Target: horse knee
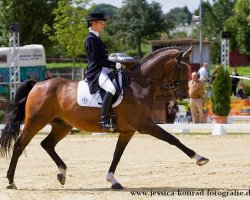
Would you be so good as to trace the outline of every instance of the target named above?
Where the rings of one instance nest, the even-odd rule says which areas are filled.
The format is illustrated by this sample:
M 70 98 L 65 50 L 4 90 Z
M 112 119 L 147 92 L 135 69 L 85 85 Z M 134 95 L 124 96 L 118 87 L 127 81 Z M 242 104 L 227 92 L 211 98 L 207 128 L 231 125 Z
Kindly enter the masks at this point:
M 46 139 L 44 139 L 40 144 L 46 151 L 51 148 L 53 148 L 52 142 Z

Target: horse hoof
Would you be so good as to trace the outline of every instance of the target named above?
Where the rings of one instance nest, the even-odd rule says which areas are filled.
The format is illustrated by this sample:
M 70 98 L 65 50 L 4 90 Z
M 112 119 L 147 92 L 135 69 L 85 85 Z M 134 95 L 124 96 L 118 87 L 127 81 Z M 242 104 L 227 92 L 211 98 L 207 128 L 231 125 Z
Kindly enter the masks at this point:
M 5 188 L 8 189 L 15 189 L 16 191 L 17 188 L 15 184 L 13 183 L 9 185 Z
M 124 189 L 122 185 L 118 183 L 114 183 L 111 187 L 112 189 L 117 190 L 123 190 Z
M 196 163 L 197 165 L 202 166 L 209 162 L 209 159 L 208 159 L 204 157 L 202 157 L 202 158 L 196 161 Z
M 59 173 L 58 175 L 57 173 L 57 178 L 59 182 L 63 185 L 65 184 L 66 178 L 64 175 Z

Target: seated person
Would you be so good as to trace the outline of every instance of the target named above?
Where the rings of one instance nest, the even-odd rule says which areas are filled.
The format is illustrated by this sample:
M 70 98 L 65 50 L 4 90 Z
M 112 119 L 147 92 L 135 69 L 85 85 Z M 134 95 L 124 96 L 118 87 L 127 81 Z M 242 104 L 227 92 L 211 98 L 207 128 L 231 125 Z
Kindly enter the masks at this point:
M 247 99 L 247 97 L 244 90 L 245 84 L 242 82 L 240 82 L 238 91 L 237 92 L 237 98 L 242 99 Z
M 47 80 L 53 78 L 52 73 L 50 71 L 46 71 L 46 75 L 45 80 Z

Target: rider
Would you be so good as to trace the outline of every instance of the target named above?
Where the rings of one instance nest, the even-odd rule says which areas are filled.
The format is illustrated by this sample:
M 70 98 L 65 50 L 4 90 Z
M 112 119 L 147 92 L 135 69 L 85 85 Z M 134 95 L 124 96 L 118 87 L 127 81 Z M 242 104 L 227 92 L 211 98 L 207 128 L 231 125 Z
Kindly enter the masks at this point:
M 108 76 L 109 71 L 110 72 L 109 68 L 114 69 L 118 68 L 122 64 L 108 60 L 108 50 L 106 46 L 100 38 L 98 33 L 102 32 L 105 26 L 106 20 L 103 13 L 90 13 L 87 20 L 87 25 L 89 29 L 89 32 L 86 38 L 85 43 L 85 49 L 87 54 L 88 62 L 88 66 L 86 76 L 87 74 L 87 80 L 89 87 L 90 93 L 93 94 L 97 92 L 101 87 L 105 92 L 105 96 L 104 96 L 101 110 L 100 125 L 102 129 L 115 129 L 117 126 L 116 121 L 114 116 L 110 116 L 111 102 L 114 95 L 116 91 L 116 89 L 114 85 Z

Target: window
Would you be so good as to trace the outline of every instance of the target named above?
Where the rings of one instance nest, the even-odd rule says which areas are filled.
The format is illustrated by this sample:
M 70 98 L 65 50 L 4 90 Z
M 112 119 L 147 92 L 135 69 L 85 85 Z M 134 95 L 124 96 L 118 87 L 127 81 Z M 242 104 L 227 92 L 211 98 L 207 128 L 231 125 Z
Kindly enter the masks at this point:
M 7 63 L 7 55 L 3 54 L 0 54 L 0 63 Z

